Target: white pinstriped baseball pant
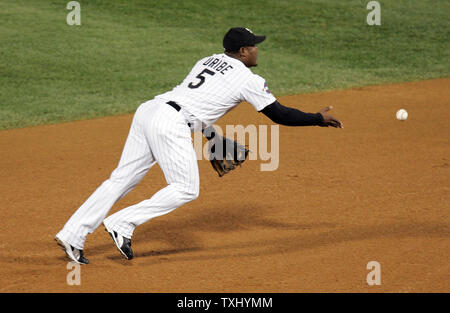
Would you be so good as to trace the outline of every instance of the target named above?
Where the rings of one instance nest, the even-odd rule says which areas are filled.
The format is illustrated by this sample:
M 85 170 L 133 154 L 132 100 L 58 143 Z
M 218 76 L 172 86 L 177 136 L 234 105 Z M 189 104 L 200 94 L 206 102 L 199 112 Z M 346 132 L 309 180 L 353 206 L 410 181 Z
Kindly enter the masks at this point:
M 78 249 L 83 249 L 87 235 L 95 230 L 103 221 L 106 226 L 127 238 L 131 238 L 135 228 L 151 219 L 168 213 L 180 206 L 197 198 L 199 194 L 199 174 L 196 156 L 192 143 L 191 133 L 186 121 L 182 114 L 161 100 L 154 99 L 141 104 L 134 116 L 118 167 L 112 173 L 71 217 L 57 236 Z M 121 210 L 105 219 L 112 206 L 134 188 L 157 161 L 163 172 L 168 185 L 154 194 L 151 198 Z

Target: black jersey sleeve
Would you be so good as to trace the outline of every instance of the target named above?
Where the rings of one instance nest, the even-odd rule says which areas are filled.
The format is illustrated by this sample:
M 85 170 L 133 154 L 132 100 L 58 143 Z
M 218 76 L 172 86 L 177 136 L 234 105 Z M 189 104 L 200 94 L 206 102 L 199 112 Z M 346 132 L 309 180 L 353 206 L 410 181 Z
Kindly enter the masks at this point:
M 282 105 L 277 101 L 275 101 L 258 112 L 262 113 L 274 122 L 281 125 L 290 126 L 310 126 L 319 125 L 323 124 L 323 116 L 319 113 L 306 113 L 294 108 L 286 107 Z

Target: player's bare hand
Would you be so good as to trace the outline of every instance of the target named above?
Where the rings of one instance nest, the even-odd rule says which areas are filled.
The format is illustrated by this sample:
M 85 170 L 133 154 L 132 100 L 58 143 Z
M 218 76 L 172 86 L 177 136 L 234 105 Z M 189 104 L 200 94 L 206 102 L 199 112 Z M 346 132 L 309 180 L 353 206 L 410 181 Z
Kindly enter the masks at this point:
M 332 127 L 339 128 L 343 128 L 343 125 L 341 121 L 334 117 L 330 114 L 327 112 L 330 111 L 333 107 L 331 106 L 329 106 L 322 109 L 317 113 L 320 113 L 322 115 L 323 119 L 323 124 L 320 126 L 326 127 L 330 126 Z

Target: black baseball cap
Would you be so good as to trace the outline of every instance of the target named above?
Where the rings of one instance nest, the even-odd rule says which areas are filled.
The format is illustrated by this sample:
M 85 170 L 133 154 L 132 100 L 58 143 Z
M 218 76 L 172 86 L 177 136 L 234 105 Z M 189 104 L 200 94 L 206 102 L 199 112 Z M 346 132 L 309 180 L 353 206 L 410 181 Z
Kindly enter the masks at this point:
M 223 46 L 227 52 L 231 52 L 238 51 L 241 47 L 248 46 L 253 46 L 264 41 L 267 37 L 264 35 L 258 36 L 253 34 L 253 32 L 247 28 L 240 27 L 236 27 L 230 29 L 225 35 L 223 41 Z

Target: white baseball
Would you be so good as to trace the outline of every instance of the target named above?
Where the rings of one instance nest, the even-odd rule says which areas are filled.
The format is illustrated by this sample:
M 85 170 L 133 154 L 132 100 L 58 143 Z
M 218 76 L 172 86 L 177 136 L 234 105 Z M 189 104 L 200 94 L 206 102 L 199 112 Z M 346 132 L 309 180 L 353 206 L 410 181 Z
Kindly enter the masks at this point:
M 396 114 L 396 118 L 399 120 L 406 120 L 408 116 L 408 112 L 406 110 L 402 109 L 398 110 Z

